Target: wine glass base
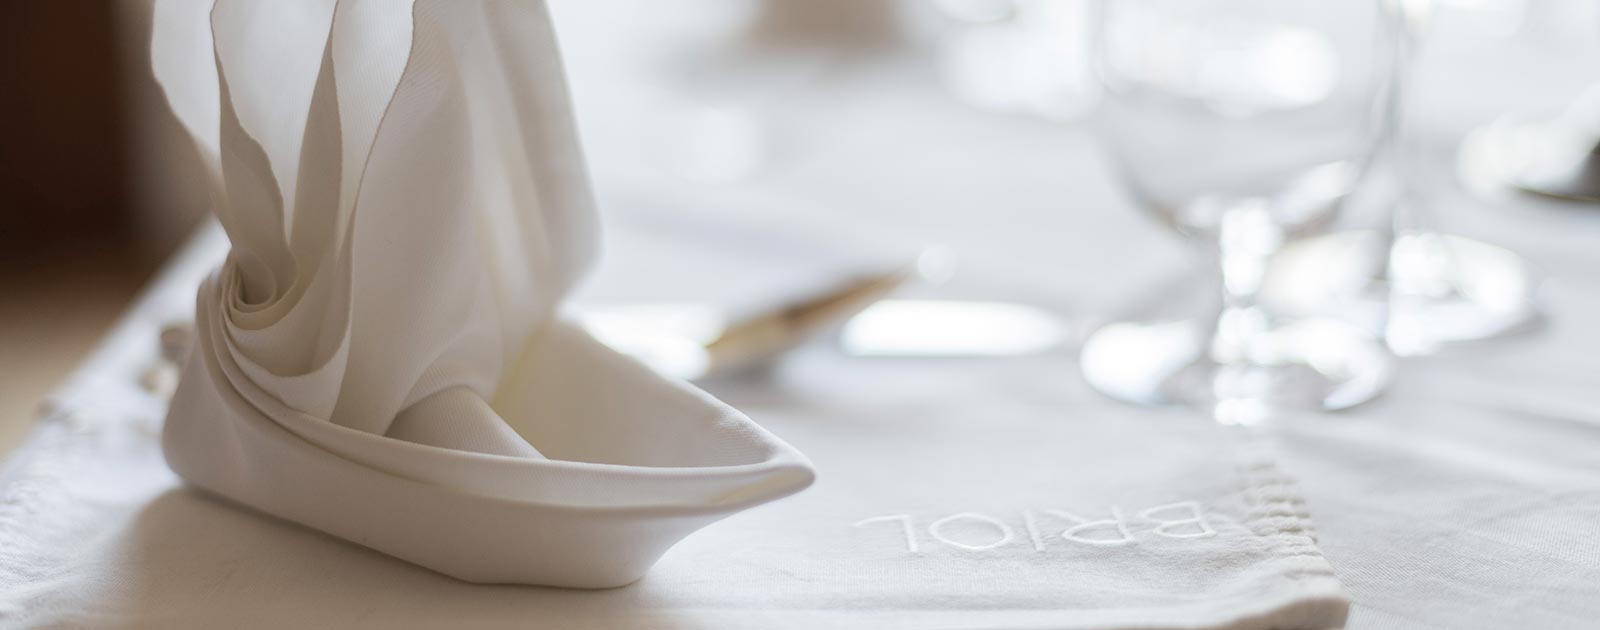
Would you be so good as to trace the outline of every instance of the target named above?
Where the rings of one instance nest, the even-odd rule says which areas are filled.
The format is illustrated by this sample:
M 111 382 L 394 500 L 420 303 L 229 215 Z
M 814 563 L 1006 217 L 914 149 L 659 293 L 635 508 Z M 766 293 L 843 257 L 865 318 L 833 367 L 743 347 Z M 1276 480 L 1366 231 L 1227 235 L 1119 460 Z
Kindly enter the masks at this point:
M 1184 404 L 1205 412 L 1224 424 L 1254 424 L 1284 411 L 1327 411 L 1352 407 L 1378 396 L 1392 377 L 1392 361 L 1384 345 L 1357 327 L 1333 320 L 1306 319 L 1264 333 L 1251 344 L 1254 361 L 1245 363 L 1218 363 L 1208 358 L 1206 336 L 1196 321 L 1109 324 L 1093 333 L 1082 347 L 1081 371 L 1090 386 L 1111 398 L 1140 405 Z
M 1394 352 L 1404 357 L 1430 354 L 1445 344 L 1499 337 L 1526 328 L 1538 319 L 1536 295 L 1538 274 L 1523 259 L 1509 250 L 1454 235 L 1425 233 L 1402 236 L 1393 244 L 1390 280 L 1393 290 L 1385 335 Z
M 1385 337 L 1395 353 L 1402 356 L 1425 355 L 1449 343 L 1489 339 L 1522 330 L 1538 320 L 1537 294 L 1539 274 L 1519 256 L 1509 250 L 1458 236 L 1426 232 L 1403 235 L 1389 245 L 1378 234 L 1367 232 L 1345 232 L 1316 237 L 1290 246 L 1278 255 L 1261 297 L 1274 311 L 1298 318 L 1330 314 Z M 1386 287 L 1379 283 L 1385 272 L 1383 261 L 1388 258 Z M 1388 257 L 1379 248 L 1390 246 Z

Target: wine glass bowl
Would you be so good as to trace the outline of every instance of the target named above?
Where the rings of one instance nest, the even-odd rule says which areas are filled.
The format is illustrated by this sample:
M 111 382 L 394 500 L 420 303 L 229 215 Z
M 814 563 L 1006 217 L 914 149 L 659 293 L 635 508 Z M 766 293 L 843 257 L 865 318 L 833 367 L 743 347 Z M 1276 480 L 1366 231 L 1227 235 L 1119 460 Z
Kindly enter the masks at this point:
M 1227 200 L 1284 198 L 1270 205 L 1288 229 L 1310 218 L 1298 201 L 1307 191 L 1329 211 L 1339 205 L 1327 193 L 1352 188 L 1386 128 L 1391 55 L 1384 51 L 1388 26 L 1378 2 L 1313 0 L 1266 2 L 1238 0 L 1103 0 L 1099 5 L 1100 34 L 1095 64 L 1106 94 L 1097 122 L 1106 150 L 1140 205 L 1184 231 L 1213 229 Z

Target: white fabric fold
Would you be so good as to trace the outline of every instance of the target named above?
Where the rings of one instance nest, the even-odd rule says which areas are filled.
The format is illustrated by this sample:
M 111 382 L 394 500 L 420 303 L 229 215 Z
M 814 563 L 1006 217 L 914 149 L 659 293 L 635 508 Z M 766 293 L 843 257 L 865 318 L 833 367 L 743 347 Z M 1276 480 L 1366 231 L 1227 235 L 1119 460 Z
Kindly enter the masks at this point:
M 595 258 L 597 229 L 550 21 L 541 2 L 324 0 L 194 2 L 165 0 L 156 4 L 151 62 L 177 117 L 190 130 L 209 177 L 216 212 L 233 250 L 198 292 L 198 340 L 169 413 L 164 442 L 169 464 L 190 483 L 224 497 L 468 580 L 601 587 L 633 582 L 677 539 L 728 513 L 798 491 L 813 477 L 805 458 L 728 407 L 681 384 L 670 383 L 600 346 L 558 316 L 562 299 Z

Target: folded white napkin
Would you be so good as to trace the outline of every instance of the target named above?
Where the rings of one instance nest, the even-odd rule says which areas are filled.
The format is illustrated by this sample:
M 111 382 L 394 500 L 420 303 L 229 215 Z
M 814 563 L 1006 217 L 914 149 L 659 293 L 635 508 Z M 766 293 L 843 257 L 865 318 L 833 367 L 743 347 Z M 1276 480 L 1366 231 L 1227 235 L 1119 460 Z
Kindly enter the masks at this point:
M 558 315 L 561 298 L 592 261 L 597 230 L 550 23 L 542 2 L 300 0 L 281 2 L 167 0 L 156 3 L 152 64 L 176 114 L 193 136 L 210 177 L 215 211 L 233 244 L 231 254 L 198 292 L 196 348 L 172 402 L 163 442 L 170 466 L 192 484 L 246 505 L 463 579 L 585 587 L 618 586 L 635 580 L 679 538 L 729 513 L 795 492 L 811 482 L 812 472 L 804 457 L 727 406 L 684 384 L 669 382 L 602 347 Z

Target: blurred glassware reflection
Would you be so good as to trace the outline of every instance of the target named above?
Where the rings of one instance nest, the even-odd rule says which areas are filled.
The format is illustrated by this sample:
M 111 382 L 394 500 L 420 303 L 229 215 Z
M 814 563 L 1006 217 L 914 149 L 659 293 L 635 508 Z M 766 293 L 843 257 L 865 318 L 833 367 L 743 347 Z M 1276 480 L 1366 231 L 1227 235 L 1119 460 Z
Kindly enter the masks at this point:
M 1408 1 L 1396 93 L 1395 175 L 1401 191 L 1395 214 L 1394 237 L 1389 259 L 1390 313 L 1385 337 L 1392 350 L 1401 357 L 1433 353 L 1446 343 L 1492 338 L 1518 329 L 1537 317 L 1534 299 L 1536 281 L 1528 265 L 1512 252 L 1444 232 L 1448 226 L 1425 161 L 1423 148 L 1413 119 L 1417 114 L 1411 93 L 1419 83 L 1416 74 L 1425 29 L 1432 24 L 1433 6 L 1425 0 Z
M 1262 295 L 1270 260 L 1286 247 L 1312 235 L 1363 227 L 1385 235 L 1391 218 L 1386 204 L 1351 203 L 1353 194 L 1390 129 L 1393 81 L 1401 18 L 1394 3 L 1293 0 L 1266 3 L 1237 0 L 1104 0 L 1098 6 L 1097 69 L 1104 86 L 1098 129 L 1131 194 L 1158 219 L 1201 245 L 1217 267 L 1215 296 L 1208 314 L 1174 319 L 1121 322 L 1102 327 L 1083 344 L 1082 367 L 1086 380 L 1103 394 L 1139 404 L 1188 403 L 1209 412 L 1218 422 L 1249 424 L 1285 409 L 1338 409 L 1358 404 L 1379 394 L 1391 374 L 1388 352 L 1372 332 L 1333 317 L 1299 317 L 1277 311 Z
M 1516 331 L 1536 320 L 1538 313 L 1536 306 L 1537 275 L 1522 258 L 1505 249 L 1461 237 L 1435 233 L 1404 234 L 1396 239 L 1391 254 L 1390 279 L 1392 290 L 1387 338 L 1392 349 L 1402 357 L 1431 353 L 1445 343 L 1489 338 Z
M 1278 311 L 1298 316 L 1317 315 L 1343 320 L 1385 337 L 1395 354 L 1413 356 L 1436 350 L 1446 340 L 1478 339 L 1502 333 L 1535 320 L 1536 275 L 1521 258 L 1507 250 L 1468 239 L 1435 233 L 1402 235 L 1392 243 L 1381 233 L 1353 230 L 1310 239 L 1288 246 L 1275 257 L 1263 289 L 1263 299 Z M 1375 281 L 1384 277 L 1384 247 L 1389 248 L 1388 294 L 1375 290 Z M 1397 275 L 1395 269 L 1410 270 Z
M 1537 318 L 1537 274 L 1516 253 L 1442 231 L 1444 209 L 1415 120 L 1417 105 L 1411 94 L 1416 87 L 1421 29 L 1433 25 L 1431 4 L 1412 0 L 1405 4 L 1406 28 L 1397 72 L 1393 146 L 1385 162 L 1397 191 L 1392 241 L 1388 243 L 1387 270 L 1367 268 L 1366 261 L 1384 261 L 1377 236 L 1370 233 L 1332 235 L 1292 246 L 1275 258 L 1270 288 L 1265 292 L 1277 309 L 1303 316 L 1318 313 L 1335 315 L 1383 335 L 1391 350 L 1400 357 L 1431 354 L 1447 343 L 1490 338 L 1523 329 Z M 1376 296 L 1383 288 L 1373 282 L 1386 279 L 1387 300 L 1357 298 L 1363 293 Z

